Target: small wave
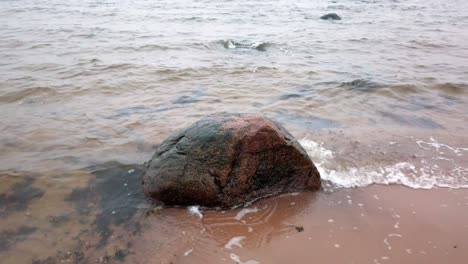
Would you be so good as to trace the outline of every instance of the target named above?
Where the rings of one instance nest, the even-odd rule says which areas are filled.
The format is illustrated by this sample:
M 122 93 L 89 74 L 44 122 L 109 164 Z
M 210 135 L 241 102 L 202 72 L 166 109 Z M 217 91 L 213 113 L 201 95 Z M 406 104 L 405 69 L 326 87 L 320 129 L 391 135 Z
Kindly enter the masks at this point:
M 438 91 L 444 94 L 451 95 L 468 95 L 468 85 L 466 84 L 444 83 L 446 84 L 439 84 L 434 86 L 433 89 Z
M 52 46 L 52 44 L 44 43 L 42 44 L 37 44 L 30 47 L 29 49 L 37 49 L 41 48 L 48 47 Z
M 137 65 L 130 63 L 116 63 L 118 64 L 113 64 L 106 66 L 100 70 L 104 71 L 121 70 L 127 70 L 135 68 L 137 68 Z
M 369 80 L 361 79 L 356 79 L 350 82 L 344 82 L 340 85 L 343 87 L 348 87 L 353 90 L 360 91 L 366 91 L 372 89 L 384 87 L 384 85 Z
M 421 117 L 413 115 L 397 114 L 393 113 L 395 112 L 378 111 L 382 117 L 393 122 L 395 122 L 401 125 L 407 126 L 411 126 L 426 129 L 439 129 L 444 128 L 443 126 L 435 121 L 428 117 Z M 410 106 L 414 109 L 416 109 L 414 104 Z
M 339 127 L 340 125 L 339 123 L 333 120 L 309 115 L 304 115 L 291 111 L 284 110 L 280 109 L 279 111 L 276 111 L 274 117 L 281 122 L 287 121 L 289 124 L 294 125 L 305 128 L 308 130 L 317 130 L 326 128 Z
M 92 76 L 101 74 L 105 72 L 116 72 L 130 70 L 136 70 L 140 68 L 140 66 L 136 64 L 128 63 L 124 63 L 108 64 L 106 65 L 97 63 L 101 61 L 97 59 L 93 60 L 81 62 L 75 65 L 80 65 L 92 63 L 94 67 L 90 69 L 83 69 L 83 67 L 77 67 L 71 70 L 65 70 L 58 73 L 64 75 L 60 79 L 71 79 L 75 78 Z
M 95 37 L 97 36 L 93 33 L 89 33 L 91 34 L 73 34 L 68 37 L 71 38 L 81 38 L 90 39 Z
M 410 43 L 424 47 L 433 48 L 439 48 L 454 47 L 454 45 L 445 44 L 441 44 L 430 42 L 423 41 L 411 40 Z
M 454 164 L 451 171 L 442 171 L 437 164 L 427 164 L 418 165 L 408 162 L 399 162 L 385 166 L 379 167 L 370 166 L 335 169 L 330 167 L 335 155 L 332 151 L 325 148 L 322 144 L 307 139 L 303 139 L 299 141 L 314 162 L 323 180 L 327 181 L 339 188 L 364 187 L 373 184 L 379 184 L 386 185 L 397 184 L 416 189 L 431 189 L 436 187 L 459 188 L 468 188 L 468 169 Z M 427 148 L 432 147 L 438 149 L 442 148 L 454 150 L 458 154 L 468 150 L 468 148 L 454 148 L 438 142 L 432 139 L 430 142 L 419 141 L 415 142 L 422 148 Z
M 177 49 L 174 47 L 165 46 L 154 44 L 148 44 L 138 47 L 133 47 L 129 46 L 119 47 L 114 48 L 114 50 L 119 51 L 142 52 L 140 51 L 157 51 L 155 50 L 163 51 L 173 49 Z
M 15 102 L 20 101 L 29 97 L 48 95 L 56 93 L 53 89 L 46 87 L 32 87 L 34 88 L 30 88 L 19 91 L 11 92 L 0 96 L 0 102 L 5 103 L 11 103 Z
M 272 43 L 266 42 L 260 42 L 262 41 L 250 43 L 246 42 L 237 42 L 233 40 L 223 40 L 218 42 L 223 45 L 225 49 L 254 49 L 260 51 L 266 51 L 269 46 L 270 48 L 271 44 Z
M 398 97 L 404 95 L 423 92 L 424 91 L 415 85 L 409 84 L 384 84 L 369 80 L 363 79 L 356 79 L 349 82 L 345 82 L 341 83 L 340 87 L 343 87 L 356 92 L 375 93 L 386 96 L 394 97 Z
M 369 39 L 364 37 L 362 38 L 354 38 L 348 39 L 348 41 L 353 42 L 365 42 L 369 40 Z
M 399 94 L 406 94 L 417 93 L 421 91 L 419 88 L 414 85 L 406 84 L 399 84 L 395 85 L 386 87 L 394 93 Z

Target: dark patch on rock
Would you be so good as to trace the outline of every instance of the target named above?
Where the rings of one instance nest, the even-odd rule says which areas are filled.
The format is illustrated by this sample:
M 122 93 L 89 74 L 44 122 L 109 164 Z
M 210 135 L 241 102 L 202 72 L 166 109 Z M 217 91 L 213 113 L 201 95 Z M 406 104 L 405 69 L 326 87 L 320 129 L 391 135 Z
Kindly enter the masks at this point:
M 57 258 L 52 257 L 48 257 L 48 258 L 41 260 L 34 260 L 33 259 L 32 264 L 55 264 L 60 262 L 55 259 Z
M 121 262 L 124 262 L 126 257 L 129 253 L 128 250 L 119 250 L 115 252 L 114 257 L 117 260 Z
M 44 195 L 44 191 L 40 189 L 33 186 L 35 179 L 31 177 L 25 177 L 23 181 L 15 184 L 12 187 L 11 193 L 4 193 L 0 194 L 0 216 L 4 217 L 14 212 L 26 210 L 31 202 L 42 197 Z M 9 177 L 8 175 L 5 177 Z
M 101 237 L 98 247 L 103 247 L 112 233 L 111 225 L 122 226 L 128 229 L 132 232 L 139 232 L 140 226 L 138 222 L 131 220 L 138 210 L 137 206 L 146 200 L 141 192 L 140 180 L 142 169 L 140 166 L 125 165 L 117 163 L 109 163 L 104 165 L 89 167 L 95 178 L 91 179 L 87 187 L 73 190 L 71 194 L 67 196 L 65 200 L 73 204 L 75 210 L 81 214 L 89 214 L 97 211 L 95 222 L 95 226 Z
M 0 252 L 8 250 L 19 242 L 26 240 L 29 236 L 37 230 L 37 227 L 22 226 L 15 230 L 5 230 L 0 233 Z
M 49 215 L 49 222 L 52 226 L 56 227 L 60 226 L 65 223 L 69 221 L 70 221 L 70 217 L 67 215 L 61 215 L 55 216 L 51 215 L 50 217 Z
M 41 264 L 70 263 L 81 264 L 94 263 L 96 259 L 91 259 L 85 256 L 85 252 L 87 249 L 94 248 L 78 238 L 78 244 L 75 249 L 71 250 L 59 250 L 55 256 L 50 256 L 44 259 L 33 259 L 32 264 Z
M 143 189 L 146 195 L 167 205 L 201 205 L 211 207 L 229 207 L 269 195 L 293 191 L 316 190 L 320 188 L 320 175 L 305 151 L 289 132 L 279 124 L 263 116 L 255 114 L 214 114 L 206 117 L 163 141 L 148 164 L 147 169 L 143 176 Z
M 85 260 L 85 256 L 84 252 L 79 250 L 74 250 L 76 251 L 69 251 L 65 252 L 61 251 L 55 256 L 40 260 L 41 259 L 36 259 L 32 261 L 32 264 L 44 264 L 73 263 L 78 264 L 85 263 L 89 263 L 91 262 Z
M 339 16 L 335 13 L 330 13 L 325 15 L 324 15 L 320 17 L 320 19 L 327 20 L 341 20 L 341 17 Z

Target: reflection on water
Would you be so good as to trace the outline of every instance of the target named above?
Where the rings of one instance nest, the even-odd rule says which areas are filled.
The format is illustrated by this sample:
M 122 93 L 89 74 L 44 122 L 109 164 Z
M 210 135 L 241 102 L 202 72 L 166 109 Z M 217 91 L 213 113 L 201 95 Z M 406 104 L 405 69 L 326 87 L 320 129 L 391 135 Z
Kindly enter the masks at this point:
M 188 0 L 166 1 L 21 1 L 5 0 L 0 2 L 0 181 L 0 258 L 6 263 L 111 263 L 116 262 L 143 263 L 151 257 L 165 263 L 272 261 L 274 253 L 295 252 L 298 262 L 306 257 L 298 249 L 318 257 L 315 253 L 296 245 L 307 245 L 309 236 L 317 249 L 338 257 L 332 250 L 343 249 L 314 219 L 325 217 L 319 210 L 342 208 L 338 201 L 348 202 L 342 195 L 354 195 L 361 190 L 335 190 L 336 186 L 365 186 L 389 175 L 378 171 L 405 162 L 416 166 L 400 175 L 411 186 L 422 181 L 426 186 L 463 187 L 468 182 L 467 159 L 468 70 L 466 1 L 327 1 L 192 1 Z M 260 112 L 281 121 L 296 137 L 324 143 L 323 148 L 333 154 L 333 158 L 311 155 L 316 163 L 322 163 L 330 181 L 318 195 L 306 194 L 268 199 L 248 206 L 253 211 L 238 218 L 244 208 L 223 212 L 202 210 L 204 217 L 200 220 L 181 208 L 155 208 L 141 195 L 139 178 L 143 167 L 157 144 L 170 134 L 208 114 L 220 111 L 237 112 Z M 463 188 L 459 194 L 434 192 L 447 202 L 448 208 L 467 208 Z M 374 205 L 374 218 L 362 220 L 359 206 L 348 210 L 356 225 L 380 220 L 379 205 Z M 419 218 L 430 230 L 443 230 L 444 243 L 458 236 L 436 224 Z M 390 254 L 369 257 L 357 262 L 385 262 Z M 224 247 L 234 237 L 245 237 L 231 252 Z M 320 20 L 320 16 L 333 12 L 341 16 L 341 21 Z M 440 251 L 437 256 L 450 256 L 452 260 L 464 259 L 452 251 Z M 440 219 L 449 226 L 466 227 L 454 220 Z M 421 254 L 413 246 L 401 250 L 405 254 Z M 314 231 L 329 248 L 315 242 L 310 230 Z M 288 248 L 287 238 L 303 238 L 293 243 L 297 248 Z M 362 240 L 371 247 L 378 237 L 366 237 Z M 433 261 L 438 260 L 427 248 L 421 248 Z M 407 257 L 408 264 L 422 261 Z M 387 243 L 393 243 L 399 237 L 389 237 Z M 349 251 L 339 256 L 351 256 L 354 252 Z M 366 193 L 373 200 L 374 193 Z M 457 243 L 466 245 L 466 239 Z

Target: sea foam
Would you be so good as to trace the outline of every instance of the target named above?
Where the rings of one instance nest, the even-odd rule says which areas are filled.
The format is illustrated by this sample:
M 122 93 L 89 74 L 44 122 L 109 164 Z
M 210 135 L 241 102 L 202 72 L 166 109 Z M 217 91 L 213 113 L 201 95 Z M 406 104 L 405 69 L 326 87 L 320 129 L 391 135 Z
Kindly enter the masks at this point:
M 396 184 L 402 185 L 417 189 L 430 189 L 436 187 L 461 188 L 468 188 L 468 169 L 455 164 L 450 171 L 442 171 L 437 164 L 431 164 L 423 159 L 420 166 L 407 161 L 403 161 L 383 166 L 376 166 L 352 167 L 336 169 L 333 162 L 336 157 L 335 153 L 323 146 L 323 144 L 305 138 L 299 141 L 313 161 L 320 173 L 322 180 L 327 181 L 336 187 L 341 188 L 362 187 L 374 184 L 381 184 L 385 185 Z M 423 148 L 433 147 L 439 149 L 443 147 L 447 150 L 451 150 L 458 155 L 463 155 L 467 148 L 455 148 L 436 142 L 432 137 L 428 143 L 419 140 L 415 143 Z

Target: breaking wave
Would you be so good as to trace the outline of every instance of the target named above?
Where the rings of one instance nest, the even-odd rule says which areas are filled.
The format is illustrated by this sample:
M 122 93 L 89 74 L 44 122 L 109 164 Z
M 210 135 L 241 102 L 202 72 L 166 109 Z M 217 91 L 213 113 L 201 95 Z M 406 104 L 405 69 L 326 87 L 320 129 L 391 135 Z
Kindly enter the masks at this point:
M 468 168 L 458 165 L 453 162 L 453 166 L 448 170 L 444 170 L 436 162 L 430 163 L 426 160 L 413 163 L 404 161 L 384 166 L 374 166 L 352 167 L 337 169 L 332 167 L 338 167 L 332 164 L 336 157 L 334 153 L 330 150 L 325 148 L 322 144 L 307 139 L 303 139 L 299 141 L 314 162 L 321 175 L 322 179 L 329 182 L 336 187 L 340 188 L 363 187 L 373 184 L 389 185 L 394 184 L 402 185 L 416 189 L 430 189 L 438 187 L 455 188 L 468 188 Z M 468 152 L 468 148 L 459 148 L 451 147 L 445 144 L 438 143 L 435 139 L 432 138 L 428 141 L 417 140 L 415 143 L 421 148 L 427 149 L 432 148 L 439 153 L 443 153 L 443 151 L 451 151 L 458 156 L 462 156 Z M 436 159 L 445 159 L 450 160 L 448 158 L 438 157 Z

